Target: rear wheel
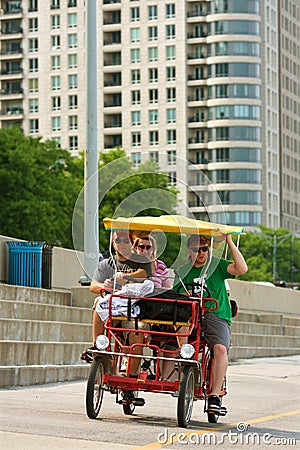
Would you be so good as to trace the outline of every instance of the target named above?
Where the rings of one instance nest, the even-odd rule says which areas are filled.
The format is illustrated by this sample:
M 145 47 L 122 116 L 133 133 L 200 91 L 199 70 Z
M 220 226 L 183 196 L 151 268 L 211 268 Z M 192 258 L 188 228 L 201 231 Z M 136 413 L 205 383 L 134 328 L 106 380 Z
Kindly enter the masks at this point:
M 104 367 L 103 363 L 99 358 L 95 358 L 92 363 L 89 373 L 87 385 L 86 396 L 86 408 L 87 416 L 91 419 L 95 419 L 98 415 L 100 411 L 102 403 L 103 397 L 103 385 Z
M 181 373 L 180 385 L 179 387 L 178 402 L 177 411 L 178 425 L 185 428 L 188 426 L 192 413 L 194 396 L 195 378 L 194 371 L 192 367 L 186 366 Z

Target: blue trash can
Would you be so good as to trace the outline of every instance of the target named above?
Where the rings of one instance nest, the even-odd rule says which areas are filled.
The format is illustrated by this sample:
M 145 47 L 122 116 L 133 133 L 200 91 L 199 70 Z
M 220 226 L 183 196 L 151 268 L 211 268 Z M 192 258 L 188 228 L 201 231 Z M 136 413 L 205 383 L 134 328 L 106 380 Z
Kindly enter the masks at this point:
M 9 248 L 9 269 L 8 280 L 9 284 L 23 286 L 40 288 L 42 283 L 42 250 L 45 242 L 31 242 L 14 241 L 10 242 L 6 242 Z

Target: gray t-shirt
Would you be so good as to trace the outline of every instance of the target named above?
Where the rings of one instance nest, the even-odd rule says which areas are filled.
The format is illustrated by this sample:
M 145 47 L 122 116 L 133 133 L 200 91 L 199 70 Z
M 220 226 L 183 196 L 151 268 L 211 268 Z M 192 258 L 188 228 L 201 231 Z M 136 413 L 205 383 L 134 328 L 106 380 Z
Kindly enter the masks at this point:
M 144 255 L 133 254 L 133 260 L 129 260 L 119 261 L 116 256 L 111 257 L 103 260 L 98 263 L 98 266 L 93 276 L 93 281 L 103 283 L 107 279 L 112 278 L 115 274 L 115 264 L 117 267 L 117 271 L 129 274 L 139 269 L 142 269 L 146 271 L 148 278 L 152 276 L 152 272 L 151 263 L 149 259 Z

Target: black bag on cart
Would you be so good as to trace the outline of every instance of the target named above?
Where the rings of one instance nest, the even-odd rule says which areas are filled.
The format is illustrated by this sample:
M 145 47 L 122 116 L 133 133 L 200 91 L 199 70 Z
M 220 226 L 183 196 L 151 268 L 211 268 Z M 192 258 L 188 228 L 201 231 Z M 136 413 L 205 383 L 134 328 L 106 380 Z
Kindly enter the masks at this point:
M 160 320 L 164 321 L 181 322 L 187 322 L 190 318 L 192 314 L 192 304 L 179 303 L 178 300 L 188 300 L 187 296 L 177 293 L 172 290 L 165 290 L 156 288 L 153 293 L 149 297 L 149 301 L 146 296 L 145 299 L 141 299 L 136 303 L 140 308 L 140 312 L 138 316 L 138 319 Z M 172 302 L 162 302 L 155 300 L 151 300 L 151 297 L 157 298 L 172 299 Z

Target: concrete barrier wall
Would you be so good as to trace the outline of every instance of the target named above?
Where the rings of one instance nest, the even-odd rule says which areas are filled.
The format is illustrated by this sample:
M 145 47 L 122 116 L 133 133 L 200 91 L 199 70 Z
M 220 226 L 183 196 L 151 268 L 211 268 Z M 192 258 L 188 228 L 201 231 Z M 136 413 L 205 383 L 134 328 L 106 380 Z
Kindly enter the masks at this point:
M 238 302 L 240 309 L 270 312 L 278 312 L 290 314 L 300 315 L 300 292 L 285 288 L 266 286 L 253 283 L 234 280 L 229 280 L 231 291 L 231 298 L 235 298 Z M 59 289 L 69 289 L 79 287 L 79 289 L 72 290 L 74 306 L 91 306 L 94 296 L 89 294 L 89 288 L 84 289 L 80 288 L 79 279 L 84 273 L 82 264 L 84 259 L 83 253 L 72 250 L 54 247 L 53 252 L 52 279 L 52 287 Z M 11 241 L 18 240 L 4 236 L 0 236 L 0 281 L 4 282 L 8 282 L 8 247 L 5 241 Z
M 65 289 L 69 289 L 74 286 L 79 285 L 79 280 L 80 276 L 84 275 L 83 267 L 84 255 L 82 252 L 78 252 L 71 250 L 58 247 L 53 247 L 52 264 L 52 288 Z M 4 236 L 0 236 L 0 281 L 6 283 L 8 282 L 9 249 L 6 243 L 8 241 L 21 241 L 20 239 L 16 239 Z
M 290 289 L 278 287 L 266 286 L 250 282 L 235 280 L 228 280 L 231 290 L 231 298 L 236 299 L 240 309 L 253 311 L 274 312 L 284 313 L 285 314 L 300 315 L 300 291 L 297 291 Z

